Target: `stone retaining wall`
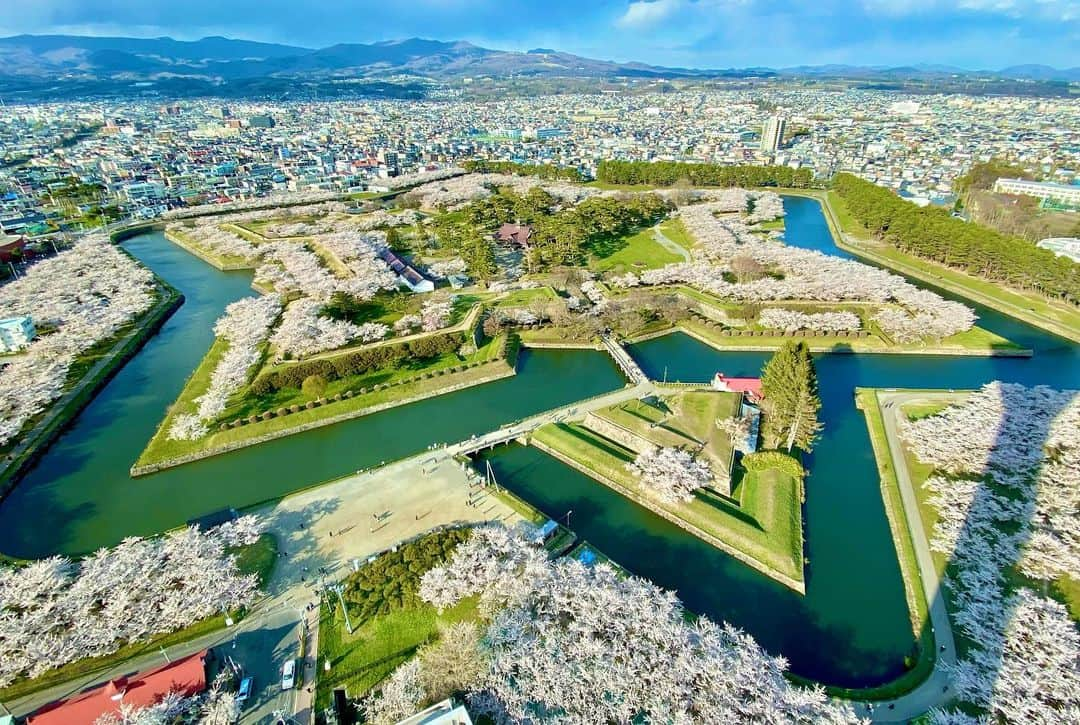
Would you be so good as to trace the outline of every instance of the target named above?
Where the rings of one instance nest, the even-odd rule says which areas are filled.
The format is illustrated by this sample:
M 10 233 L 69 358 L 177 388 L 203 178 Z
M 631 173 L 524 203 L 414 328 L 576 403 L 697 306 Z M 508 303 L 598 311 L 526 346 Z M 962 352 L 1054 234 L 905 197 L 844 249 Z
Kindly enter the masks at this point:
M 601 417 L 593 412 L 589 412 L 583 422 L 584 426 L 604 437 L 609 439 L 638 454 L 655 451 L 658 446 L 630 430 Z
M 569 466 L 589 477 L 600 482 L 639 505 L 728 554 L 743 563 L 801 594 L 805 596 L 805 582 L 783 574 L 735 548 L 718 538 L 700 529 L 645 498 L 638 496 L 611 480 L 595 472 L 571 458 L 531 437 L 530 444 L 545 453 L 554 457 Z
M 501 371 L 495 371 L 484 377 L 471 381 L 454 384 L 437 390 L 342 413 L 306 423 L 191 453 L 151 464 L 133 466 L 130 470 L 131 477 L 147 475 L 163 470 L 210 457 L 321 427 L 334 424 L 445 394 L 484 384 L 515 375 L 516 369 L 509 367 Z

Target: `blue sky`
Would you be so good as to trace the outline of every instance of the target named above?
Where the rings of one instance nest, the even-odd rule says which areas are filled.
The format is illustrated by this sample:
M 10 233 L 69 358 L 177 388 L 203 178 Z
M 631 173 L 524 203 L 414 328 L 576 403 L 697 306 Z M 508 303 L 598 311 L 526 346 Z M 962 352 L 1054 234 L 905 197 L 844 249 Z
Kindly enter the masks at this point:
M 970 68 L 994 68 L 1023 63 L 1040 63 L 1062 67 L 1080 66 L 1080 0 L 544 0 L 528 2 L 524 0 L 3 0 L 0 4 L 0 36 L 21 33 L 65 33 L 103 35 L 170 36 L 182 39 L 219 35 L 319 47 L 341 42 L 363 42 L 416 36 L 446 40 L 464 39 L 489 47 L 520 50 L 545 46 L 606 59 L 711 68 L 839 63 L 867 65 L 950 64 Z

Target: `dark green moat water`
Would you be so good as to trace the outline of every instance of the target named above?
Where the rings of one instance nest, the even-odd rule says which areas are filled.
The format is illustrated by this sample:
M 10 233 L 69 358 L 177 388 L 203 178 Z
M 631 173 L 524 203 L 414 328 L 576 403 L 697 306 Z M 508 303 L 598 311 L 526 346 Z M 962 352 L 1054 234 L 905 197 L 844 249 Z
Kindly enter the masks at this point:
M 796 673 L 832 684 L 869 686 L 898 676 L 913 644 L 898 566 L 881 500 L 878 478 L 862 414 L 853 407 L 855 386 L 972 388 L 994 379 L 1067 387 L 1080 387 L 1080 347 L 977 305 L 981 325 L 1034 349 L 1032 359 L 841 355 L 817 357 L 826 429 L 809 463 L 806 510 L 807 596 L 798 596 L 542 453 L 512 445 L 490 457 L 501 482 L 555 517 L 571 513 L 571 528 L 629 569 L 677 592 L 691 609 L 749 630 L 769 651 L 786 656 Z M 429 443 L 459 440 L 533 413 L 619 387 L 623 381 L 610 359 L 596 352 L 524 351 L 516 377 L 135 479 L 127 472 L 211 342 L 212 324 L 227 303 L 251 293 L 249 273 L 221 273 L 164 240 L 158 233 L 127 241 L 124 246 L 188 297 L 184 305 L 134 359 L 125 366 L 0 506 L 0 552 L 31 558 L 56 553 L 82 553 L 132 535 L 148 535 L 225 506 L 244 506 L 424 449 Z M 631 351 L 651 377 L 688 381 L 709 379 L 718 369 L 730 375 L 757 374 L 767 355 L 716 351 L 680 333 L 634 346 Z M 833 246 L 819 206 L 814 200 L 788 197 L 786 243 L 845 256 Z

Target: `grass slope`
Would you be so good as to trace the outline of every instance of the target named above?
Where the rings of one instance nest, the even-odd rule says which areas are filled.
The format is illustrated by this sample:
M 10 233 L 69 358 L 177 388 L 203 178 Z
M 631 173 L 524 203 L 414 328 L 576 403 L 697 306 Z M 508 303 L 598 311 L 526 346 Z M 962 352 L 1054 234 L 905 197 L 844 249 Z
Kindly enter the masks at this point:
M 688 503 L 665 503 L 654 497 L 626 467 L 635 456 L 632 452 L 582 426 L 571 424 L 558 424 L 541 427 L 533 436 L 534 440 L 575 462 L 632 499 L 661 510 L 714 537 L 772 570 L 799 581 L 803 579 L 803 547 L 801 517 L 801 482 L 776 470 L 743 473 L 737 484 L 738 503 L 707 491 L 699 491 L 695 499 Z

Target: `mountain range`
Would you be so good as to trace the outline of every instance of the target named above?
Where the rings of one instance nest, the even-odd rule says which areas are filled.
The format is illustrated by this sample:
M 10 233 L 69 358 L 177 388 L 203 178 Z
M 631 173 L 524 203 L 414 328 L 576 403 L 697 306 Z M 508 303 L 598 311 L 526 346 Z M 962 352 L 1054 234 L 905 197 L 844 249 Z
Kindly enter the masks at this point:
M 1037 65 L 1016 66 L 995 71 L 972 71 L 948 66 L 872 67 L 840 65 L 802 66 L 792 68 L 708 69 L 675 68 L 592 59 L 541 47 L 527 52 L 487 49 L 464 41 L 446 42 L 415 38 L 371 43 L 340 44 L 318 49 L 209 36 L 196 41 L 180 41 L 169 38 L 86 37 L 62 35 L 24 35 L 0 38 L 0 78 L 109 80 L 151 80 L 182 77 L 218 81 L 265 78 L 383 78 L 404 75 L 440 80 L 472 76 L 707 78 L 781 76 L 873 78 L 908 78 L 964 75 L 1031 80 L 1080 81 L 1080 68 L 1058 69 Z

